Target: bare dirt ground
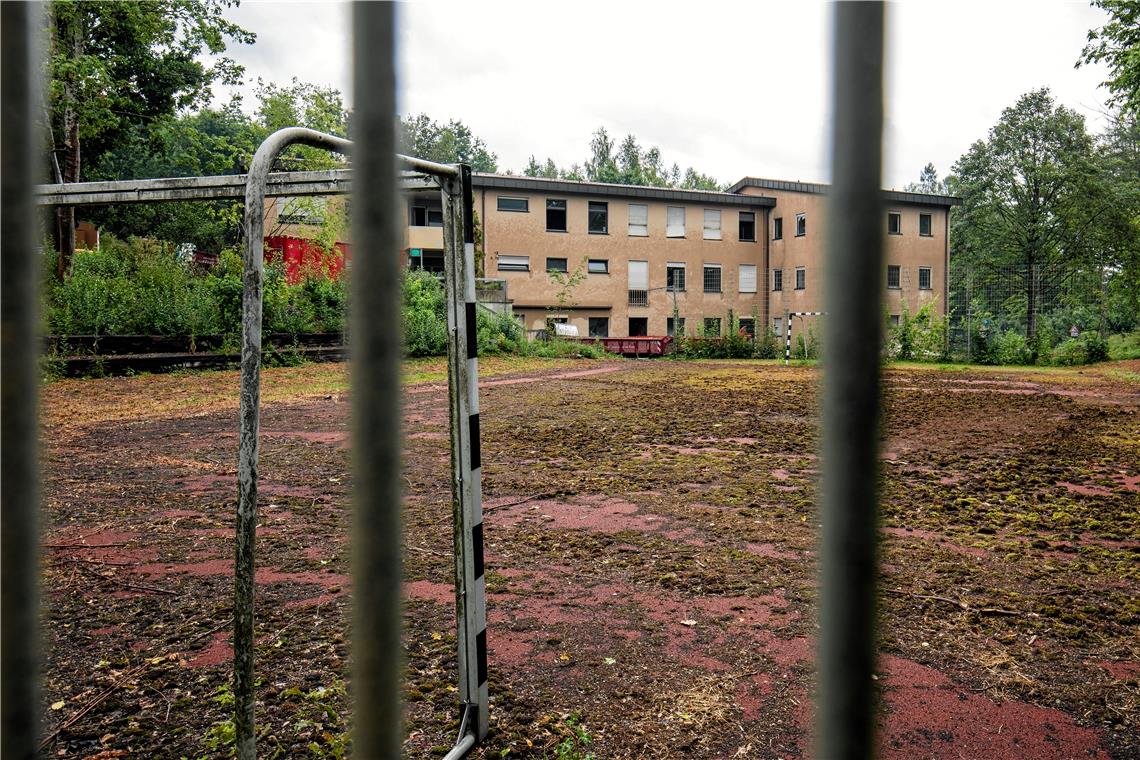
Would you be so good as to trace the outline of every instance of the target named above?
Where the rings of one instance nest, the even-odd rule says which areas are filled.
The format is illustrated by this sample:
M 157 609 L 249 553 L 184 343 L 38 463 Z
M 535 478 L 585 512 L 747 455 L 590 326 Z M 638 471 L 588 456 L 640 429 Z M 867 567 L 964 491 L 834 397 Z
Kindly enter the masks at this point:
M 476 757 L 810 757 L 817 474 L 816 369 L 752 363 L 618 362 L 572 364 L 487 361 L 481 397 L 493 733 Z M 1077 371 L 888 369 L 882 472 L 883 536 L 879 692 L 883 758 L 1140 758 L 1140 507 L 1140 361 Z M 44 522 L 44 757 L 214 757 L 227 755 L 233 514 L 236 490 L 236 373 L 57 382 L 43 389 L 46 516 Z M 337 757 L 346 752 L 349 589 L 347 383 L 343 367 L 323 366 L 265 372 L 258 590 L 259 749 L 264 757 Z M 446 399 L 441 363 L 420 363 L 409 377 L 406 398 L 406 756 L 437 757 L 453 744 L 457 725 Z

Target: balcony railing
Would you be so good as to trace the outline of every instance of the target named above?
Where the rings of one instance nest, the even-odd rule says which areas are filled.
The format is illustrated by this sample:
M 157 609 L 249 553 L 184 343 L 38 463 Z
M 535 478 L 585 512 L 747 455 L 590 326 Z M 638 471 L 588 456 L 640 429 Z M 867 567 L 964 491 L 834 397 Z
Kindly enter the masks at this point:
M 644 307 L 648 306 L 648 290 L 628 290 L 628 306 Z

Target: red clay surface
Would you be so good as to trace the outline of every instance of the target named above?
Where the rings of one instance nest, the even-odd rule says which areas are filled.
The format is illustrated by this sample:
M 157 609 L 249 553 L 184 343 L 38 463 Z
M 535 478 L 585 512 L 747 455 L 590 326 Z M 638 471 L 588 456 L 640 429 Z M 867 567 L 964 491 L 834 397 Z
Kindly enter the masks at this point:
M 491 380 L 483 384 L 482 413 L 492 732 L 476 757 L 810 757 L 817 476 L 814 370 L 751 364 L 629 361 Z M 883 473 L 882 642 L 878 676 L 881 756 L 888 758 L 1136 758 L 1140 541 L 1135 524 L 1140 438 L 1137 389 L 1107 373 L 1032 375 L 888 371 Z M 155 393 L 190 394 L 219 377 L 218 372 L 147 387 L 155 378 L 88 382 L 83 385 L 89 418 L 53 413 L 53 395 L 77 392 L 73 384 L 45 388 L 46 533 L 45 538 L 46 667 L 44 756 L 226 756 L 217 728 L 228 714 L 236 411 L 164 407 Z M 346 694 L 349 581 L 347 402 L 337 396 L 271 402 L 263 410 L 258 589 L 259 748 L 264 756 L 336 756 L 350 719 Z M 406 399 L 407 464 L 405 517 L 407 757 L 439 757 L 453 741 L 456 726 L 446 388 L 436 383 L 410 387 Z M 160 414 L 122 414 L 134 393 L 165 410 Z

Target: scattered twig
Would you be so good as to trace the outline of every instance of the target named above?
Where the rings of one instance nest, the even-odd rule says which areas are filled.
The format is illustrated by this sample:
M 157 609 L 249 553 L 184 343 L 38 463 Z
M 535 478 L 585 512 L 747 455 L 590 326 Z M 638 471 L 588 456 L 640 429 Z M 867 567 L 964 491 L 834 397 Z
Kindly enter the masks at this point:
M 124 547 L 129 545 L 123 541 L 118 543 L 109 543 L 96 545 L 84 544 L 41 544 L 42 548 L 59 550 L 72 549 L 86 549 L 97 550 L 105 548 L 120 547 Z
M 519 500 L 483 507 L 484 513 L 503 508 L 522 504 L 541 499 L 553 498 L 559 495 L 558 491 L 533 495 Z
M 41 741 L 38 750 L 42 751 L 63 731 L 73 725 L 95 707 L 114 693 L 123 684 L 143 671 L 150 664 L 145 662 L 124 674 L 108 688 L 86 703 L 82 708 L 61 724 L 50 734 Z
M 450 556 L 444 553 L 423 547 L 412 545 L 408 545 L 407 548 L 409 550 L 432 555 L 442 557 L 447 557 Z
M 922 594 L 887 588 L 886 592 L 926 600 L 940 602 L 955 606 L 965 611 L 970 611 L 985 615 L 1020 616 L 1024 613 L 1017 611 L 993 607 L 974 607 L 965 601 L 942 596 Z
M 102 582 L 120 586 L 127 589 L 170 595 L 177 595 L 175 591 L 154 586 L 126 581 L 117 578 L 113 575 L 103 575 L 87 568 L 82 565 L 77 564 L 76 567 L 89 576 Z

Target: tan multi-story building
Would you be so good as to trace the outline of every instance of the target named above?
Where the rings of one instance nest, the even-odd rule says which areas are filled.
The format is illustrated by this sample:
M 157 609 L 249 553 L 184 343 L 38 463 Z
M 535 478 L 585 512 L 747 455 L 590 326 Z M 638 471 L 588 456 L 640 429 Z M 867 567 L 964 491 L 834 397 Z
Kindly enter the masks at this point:
M 774 198 L 775 204 L 770 212 L 768 278 L 770 325 L 779 335 L 785 313 L 823 312 L 823 266 L 827 185 L 752 178 L 748 176 L 731 187 L 728 192 Z M 961 202 L 955 197 L 920 193 L 885 191 L 884 225 L 887 234 L 884 271 L 885 309 L 891 323 L 897 323 L 904 307 L 912 314 L 925 304 L 933 302 L 937 314 L 944 316 L 948 297 L 949 245 L 949 208 Z
M 724 193 L 608 184 L 477 173 L 473 178 L 475 212 L 482 241 L 485 278 L 503 281 L 514 313 L 529 331 L 541 330 L 551 320 L 575 325 L 580 335 L 624 337 L 642 335 L 723 334 L 732 319 L 747 332 L 768 328 L 782 335 L 786 313 L 823 312 L 823 267 L 827 185 L 745 177 Z M 944 195 L 884 191 L 886 244 L 885 311 L 891 321 L 930 302 L 938 314 L 945 314 L 949 257 L 949 208 L 961 201 Z M 404 257 L 409 268 L 443 272 L 442 215 L 438 190 L 408 193 Z M 287 203 L 267 207 L 267 216 L 287 236 L 313 222 L 311 210 L 290 211 Z

